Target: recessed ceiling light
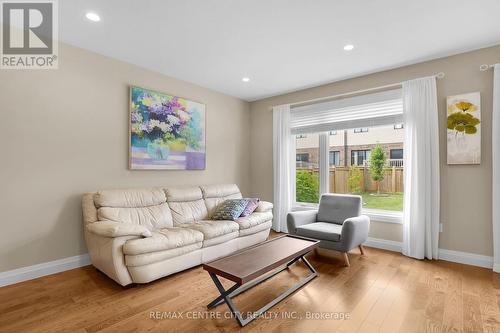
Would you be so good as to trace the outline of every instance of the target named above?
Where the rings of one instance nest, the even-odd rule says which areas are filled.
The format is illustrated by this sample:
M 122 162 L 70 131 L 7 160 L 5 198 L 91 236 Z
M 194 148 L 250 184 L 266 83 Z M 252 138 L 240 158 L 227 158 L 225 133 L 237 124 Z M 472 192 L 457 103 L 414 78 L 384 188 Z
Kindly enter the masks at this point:
M 250 78 L 248 77 L 243 77 L 242 80 L 244 82 L 249 82 L 250 80 Z
M 86 12 L 86 18 L 90 20 L 91 21 L 95 22 L 99 22 L 100 20 L 100 16 L 97 14 L 92 12 L 88 12 L 87 14 Z
M 348 45 L 345 45 L 343 49 L 346 51 L 350 51 L 354 49 L 354 45 L 350 44 L 346 44 Z

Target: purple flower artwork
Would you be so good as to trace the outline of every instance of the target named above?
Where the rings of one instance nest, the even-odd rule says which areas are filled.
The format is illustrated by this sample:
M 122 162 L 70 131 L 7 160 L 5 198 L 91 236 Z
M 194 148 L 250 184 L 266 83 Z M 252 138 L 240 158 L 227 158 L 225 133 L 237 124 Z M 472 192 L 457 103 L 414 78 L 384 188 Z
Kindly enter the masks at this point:
M 205 170 L 206 153 L 205 144 L 205 105 L 200 103 L 138 87 L 132 86 L 130 93 L 130 145 L 129 164 L 131 169 L 168 170 Z

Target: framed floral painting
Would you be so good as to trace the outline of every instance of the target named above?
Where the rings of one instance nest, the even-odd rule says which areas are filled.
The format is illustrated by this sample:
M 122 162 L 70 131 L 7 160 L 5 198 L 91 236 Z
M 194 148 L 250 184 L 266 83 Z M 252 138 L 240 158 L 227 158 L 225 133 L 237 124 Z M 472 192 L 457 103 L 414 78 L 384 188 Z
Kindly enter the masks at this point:
M 205 104 L 135 86 L 130 87 L 130 122 L 129 165 L 130 169 L 171 170 L 205 170 L 206 160 L 205 133 Z
M 447 97 L 447 164 L 481 164 L 481 125 L 480 92 L 471 93 Z

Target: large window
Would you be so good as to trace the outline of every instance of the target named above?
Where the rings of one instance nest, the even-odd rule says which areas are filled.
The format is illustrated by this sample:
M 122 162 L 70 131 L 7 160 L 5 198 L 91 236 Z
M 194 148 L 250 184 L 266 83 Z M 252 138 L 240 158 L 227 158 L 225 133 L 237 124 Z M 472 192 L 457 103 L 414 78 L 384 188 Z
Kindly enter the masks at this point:
M 332 193 L 345 193 L 362 195 L 363 201 L 363 209 L 370 211 L 403 211 L 403 147 L 404 129 L 394 131 L 394 125 L 370 127 L 363 137 L 351 130 L 337 131 L 344 135 L 331 136 L 329 132 L 325 132 L 327 149 L 328 169 L 327 173 L 328 185 L 325 192 Z M 320 196 L 320 180 L 321 166 L 325 164 L 320 161 L 321 142 L 319 133 L 309 133 L 301 137 L 296 137 L 296 203 L 301 204 L 317 204 Z M 374 177 L 376 170 L 370 169 L 370 160 L 376 149 L 383 152 L 382 157 L 385 166 L 378 171 L 379 177 Z M 344 161 L 344 156 L 348 156 L 347 165 Z
M 370 158 L 370 150 L 352 150 L 351 153 L 351 165 L 362 166 L 364 166 Z
M 400 221 L 403 204 L 404 185 L 403 180 L 403 144 L 405 128 L 401 125 L 403 105 L 400 90 L 394 90 L 310 104 L 292 107 L 290 125 L 294 140 L 296 152 L 295 175 L 295 205 L 299 206 L 317 204 L 322 193 L 356 194 L 362 196 L 364 213 L 370 215 L 378 220 L 386 218 L 391 221 Z M 302 157 L 307 153 L 308 160 Z

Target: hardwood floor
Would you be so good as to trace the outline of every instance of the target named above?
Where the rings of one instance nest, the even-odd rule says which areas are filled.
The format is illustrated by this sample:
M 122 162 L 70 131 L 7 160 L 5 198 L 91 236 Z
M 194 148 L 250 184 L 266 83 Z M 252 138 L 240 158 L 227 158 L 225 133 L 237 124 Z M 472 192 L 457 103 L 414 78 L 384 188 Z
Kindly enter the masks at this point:
M 0 288 L 0 332 L 101 332 L 231 332 L 235 331 L 262 332 L 494 332 L 500 332 L 500 274 L 494 274 L 491 270 L 441 261 L 435 262 L 413 260 L 396 253 L 365 247 L 366 256 L 361 256 L 358 249 L 349 254 L 350 267 L 345 266 L 341 255 L 322 250 L 309 259 L 321 275 L 267 312 L 266 317 L 258 319 L 241 329 L 233 318 L 225 318 L 230 314 L 224 304 L 210 311 L 204 307 L 218 294 L 208 274 L 199 266 L 149 284 L 123 288 L 90 266 Z M 256 310 L 307 274 L 303 263 L 297 263 L 286 271 L 235 298 L 235 302 L 242 312 Z M 325 318 L 347 314 L 349 319 Z

